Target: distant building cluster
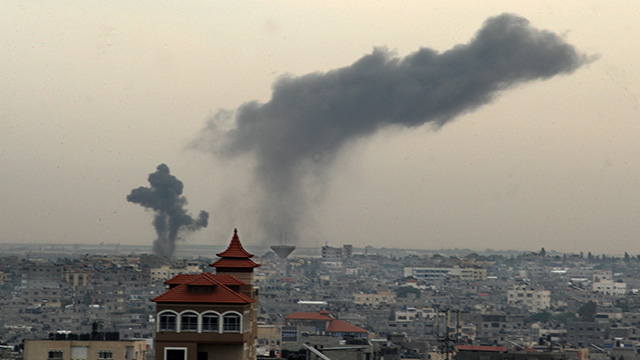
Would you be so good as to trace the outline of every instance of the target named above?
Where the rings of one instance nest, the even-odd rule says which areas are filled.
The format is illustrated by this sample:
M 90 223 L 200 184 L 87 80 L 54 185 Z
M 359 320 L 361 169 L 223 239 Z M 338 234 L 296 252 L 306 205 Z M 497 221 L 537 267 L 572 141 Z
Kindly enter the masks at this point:
M 405 250 L 322 246 L 318 250 L 298 248 L 289 256 L 279 256 L 267 248 L 257 257 L 245 249 L 236 231 L 225 250 L 204 258 L 202 248 L 177 261 L 146 254 L 87 254 L 49 259 L 43 257 L 10 255 L 0 258 L 0 358 L 77 360 L 104 359 L 208 360 L 219 359 L 334 359 L 355 360 L 422 359 L 445 360 L 449 353 L 461 359 L 483 360 L 496 358 L 629 360 L 640 356 L 640 258 L 628 256 L 623 258 L 574 254 L 521 253 L 485 255 L 455 252 L 440 254 Z

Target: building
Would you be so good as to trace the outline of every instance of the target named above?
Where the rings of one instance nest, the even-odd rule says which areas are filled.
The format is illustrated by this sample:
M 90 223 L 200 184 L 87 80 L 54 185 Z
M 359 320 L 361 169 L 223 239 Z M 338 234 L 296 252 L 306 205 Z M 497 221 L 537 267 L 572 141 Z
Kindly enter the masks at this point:
M 282 358 L 327 359 L 356 360 L 373 358 L 373 348 L 367 337 L 368 331 L 345 321 L 334 318 L 327 310 L 317 312 L 296 312 L 285 317 L 285 324 L 281 330 L 282 339 L 281 340 Z
M 459 267 L 448 268 L 436 267 L 404 267 L 404 277 L 412 277 L 418 280 L 433 281 L 451 277 L 455 277 L 465 281 L 473 281 L 486 280 L 487 276 L 486 269 L 482 268 L 466 267 L 461 268 Z
M 280 327 L 276 325 L 266 324 L 258 324 L 258 342 L 257 347 L 258 351 L 258 355 L 269 355 L 276 352 L 280 349 L 280 344 L 281 338 Z
M 379 290 L 375 293 L 353 293 L 353 303 L 356 305 L 360 305 L 376 307 L 382 304 L 391 304 L 395 303 L 395 295 L 389 290 Z
M 200 272 L 200 266 L 199 262 L 192 260 L 180 260 L 174 262 L 173 266 L 165 265 L 155 268 L 149 269 L 150 278 L 152 282 L 165 281 L 178 275 L 185 274 L 191 274 Z
M 601 280 L 592 282 L 592 291 L 595 293 L 607 295 L 618 296 L 622 296 L 626 294 L 627 287 L 626 283 L 620 282 L 615 282 L 611 280 Z
M 63 274 L 65 282 L 71 285 L 75 290 L 79 286 L 87 286 L 90 282 L 93 277 L 93 270 L 89 269 L 81 269 L 65 268 Z
M 526 315 L 521 314 L 491 313 L 481 314 L 480 326 L 477 329 L 477 337 L 481 342 L 488 343 L 492 343 L 495 341 L 501 341 L 501 342 L 524 338 L 526 336 L 531 332 L 525 325 Z
M 341 320 L 336 319 L 326 310 L 318 312 L 297 312 L 285 317 L 285 325 L 282 329 L 282 340 L 285 342 L 295 337 L 313 335 L 327 335 L 333 337 L 345 337 L 362 338 L 367 336 L 368 331 L 364 329 Z
M 519 351 L 509 350 L 505 347 L 501 346 L 490 346 L 468 345 L 456 345 L 456 360 L 498 360 L 502 359 L 523 360 L 566 360 L 570 357 L 568 354 L 562 351 L 555 350 L 551 351 L 537 351 L 534 349 L 527 349 Z M 578 358 L 582 358 L 582 356 L 578 356 Z
M 353 245 L 345 245 L 341 248 L 337 247 L 333 247 L 326 245 L 321 247 L 321 254 L 323 263 L 328 266 L 335 266 L 333 267 L 341 266 L 344 259 L 348 259 L 352 257 L 353 251 Z
M 209 273 L 179 275 L 165 282 L 170 287 L 167 291 L 152 300 L 156 303 L 156 331 L 155 342 L 156 360 L 207 360 L 220 359 L 237 360 L 256 359 L 257 325 L 257 293 L 253 286 L 253 270 L 260 265 L 251 260 L 252 255 L 244 249 L 235 230 L 230 244 L 226 250 L 218 254 L 220 258 L 209 266 L 216 268 L 216 275 Z
M 507 301 L 509 305 L 519 306 L 524 308 L 530 312 L 536 313 L 550 308 L 551 302 L 551 294 L 549 290 L 543 290 L 524 284 L 522 285 L 516 285 L 507 291 Z
M 432 308 L 425 308 L 406 307 L 404 310 L 395 310 L 395 322 L 412 322 L 423 319 L 432 320 L 436 318 L 436 311 Z
M 76 336 L 72 334 L 55 334 L 51 340 L 25 340 L 24 359 L 73 360 L 146 360 L 147 344 L 145 340 L 102 340 L 95 338 L 92 339 L 93 332 L 90 336 L 89 334 Z
M 60 264 L 55 264 L 45 261 L 29 261 L 22 264 L 21 275 L 22 281 L 21 285 L 25 287 L 53 288 L 58 287 L 63 280 L 63 271 L 64 267 Z

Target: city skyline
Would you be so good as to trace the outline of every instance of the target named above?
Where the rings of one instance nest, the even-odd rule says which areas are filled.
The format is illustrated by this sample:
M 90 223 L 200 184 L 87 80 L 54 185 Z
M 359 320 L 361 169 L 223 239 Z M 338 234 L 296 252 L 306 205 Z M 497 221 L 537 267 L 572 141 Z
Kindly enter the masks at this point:
M 640 46 L 628 39 L 640 29 L 634 18 L 638 5 L 630 0 L 604 6 L 597 2 L 540 2 L 528 4 L 494 1 L 478 6 L 459 1 L 441 3 L 349 2 L 218 2 L 214 4 L 181 4 L 146 2 L 118 5 L 91 2 L 78 6 L 70 2 L 42 3 L 30 1 L 3 5 L 4 36 L 0 40 L 5 55 L 0 61 L 0 76 L 3 80 L 0 119 L 0 158 L 3 243 L 130 243 L 151 245 L 154 239 L 153 214 L 125 201 L 132 188 L 146 184 L 147 175 L 160 164 L 166 164 L 183 183 L 189 208 L 210 212 L 209 227 L 187 237 L 188 244 L 223 244 L 237 227 L 245 243 L 287 243 L 317 247 L 326 241 L 363 247 L 503 249 L 606 253 L 640 253 L 640 149 L 637 93 L 640 89 L 640 71 L 635 64 Z M 319 183 L 304 183 L 315 191 L 304 200 L 308 210 L 295 239 L 285 232 L 278 239 L 267 239 L 256 215 L 257 208 L 252 158 L 231 161 L 196 149 L 195 144 L 210 120 L 222 110 L 232 111 L 249 102 L 268 103 L 277 79 L 324 73 L 347 66 L 382 46 L 399 59 L 427 47 L 441 53 L 461 44 L 468 44 L 487 19 L 505 13 L 514 14 L 528 20 L 532 27 L 553 32 L 584 55 L 598 58 L 567 75 L 524 83 L 500 93 L 491 103 L 464 113 L 436 131 L 429 124 L 410 128 L 387 126 L 343 146 Z

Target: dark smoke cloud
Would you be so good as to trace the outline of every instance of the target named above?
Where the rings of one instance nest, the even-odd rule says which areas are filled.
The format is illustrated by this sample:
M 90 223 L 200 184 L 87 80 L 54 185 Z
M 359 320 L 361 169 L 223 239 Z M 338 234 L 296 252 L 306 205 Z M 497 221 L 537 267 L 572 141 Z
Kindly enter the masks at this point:
M 180 239 L 179 234 L 183 232 L 191 232 L 207 226 L 209 214 L 205 211 L 201 211 L 197 220 L 191 217 L 184 208 L 187 203 L 186 197 L 182 196 L 183 183 L 170 173 L 169 167 L 164 164 L 157 166 L 157 171 L 149 175 L 148 180 L 152 187 L 140 187 L 132 190 L 127 197 L 127 201 L 139 204 L 144 207 L 156 211 L 153 224 L 158 236 L 153 245 L 154 252 L 159 255 L 171 258 L 175 249 L 175 242 Z
M 395 57 L 385 49 L 377 49 L 348 66 L 323 73 L 313 73 L 297 77 L 283 77 L 275 82 L 271 99 L 268 103 L 247 102 L 236 111 L 231 128 L 222 128 L 223 118 L 231 116 L 229 112 L 221 112 L 210 121 L 199 140 L 199 145 L 223 157 L 249 155 L 255 159 L 255 179 L 265 194 L 259 206 L 261 229 L 272 241 L 284 233 L 295 237 L 298 220 L 305 215 L 306 206 L 305 187 L 309 179 L 320 180 L 342 146 L 391 125 L 415 127 L 429 123 L 438 128 L 458 116 L 488 103 L 504 90 L 524 82 L 570 73 L 591 60 L 578 52 L 554 33 L 533 28 L 526 19 L 514 15 L 505 14 L 488 19 L 470 42 L 440 53 L 425 47 L 403 58 Z

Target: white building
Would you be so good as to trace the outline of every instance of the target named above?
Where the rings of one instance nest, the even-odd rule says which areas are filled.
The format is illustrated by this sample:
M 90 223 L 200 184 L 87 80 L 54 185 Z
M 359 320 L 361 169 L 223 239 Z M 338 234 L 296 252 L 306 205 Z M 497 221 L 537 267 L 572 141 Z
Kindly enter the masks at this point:
M 538 312 L 550 308 L 551 300 L 551 295 L 549 290 L 543 290 L 537 289 L 525 284 L 523 285 L 516 285 L 511 289 L 507 291 L 507 301 L 509 305 L 521 306 L 532 312 Z
M 419 280 L 424 280 L 431 281 L 441 279 L 448 277 L 457 277 L 463 280 L 468 280 L 472 281 L 479 280 L 485 280 L 487 276 L 486 269 L 482 268 L 473 268 L 469 267 L 465 268 L 456 267 L 452 268 L 422 267 L 404 267 L 404 277 L 412 277 Z
M 601 280 L 599 281 L 594 281 L 592 284 L 592 291 L 600 294 L 618 296 L 626 294 L 626 283 L 621 283 L 615 282 L 611 280 Z
M 357 305 L 362 305 L 371 306 L 375 307 L 383 303 L 390 304 L 395 303 L 395 295 L 389 290 L 380 290 L 375 293 L 353 293 L 353 303 Z
M 170 279 L 178 275 L 187 274 L 191 274 L 196 273 L 200 271 L 199 264 L 197 263 L 192 263 L 184 264 L 187 262 L 183 262 L 178 264 L 179 266 L 174 266 L 164 265 L 158 268 L 153 268 L 149 269 L 150 277 L 151 282 L 165 281 Z

